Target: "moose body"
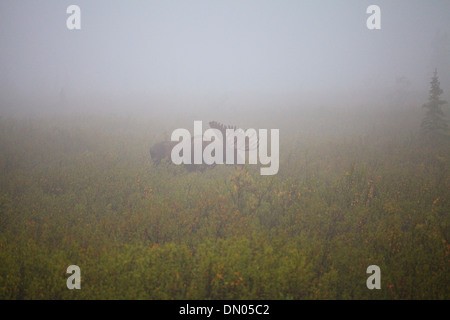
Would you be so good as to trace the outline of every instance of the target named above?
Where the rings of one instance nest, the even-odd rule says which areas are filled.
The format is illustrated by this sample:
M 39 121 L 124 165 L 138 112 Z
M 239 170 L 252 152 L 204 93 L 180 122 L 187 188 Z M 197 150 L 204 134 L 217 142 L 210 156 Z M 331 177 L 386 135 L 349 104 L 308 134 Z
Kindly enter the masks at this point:
M 150 153 L 151 157 L 155 164 L 159 164 L 163 159 L 170 159 L 171 157 L 172 149 L 180 142 L 176 141 L 163 141 L 157 143 L 150 148 Z M 227 151 L 227 130 L 236 130 L 237 127 L 230 126 L 226 126 L 214 121 L 208 123 L 212 129 L 218 130 L 221 134 L 222 143 L 223 149 L 223 159 L 222 163 L 226 163 L 225 158 Z M 183 164 L 189 171 L 195 171 L 199 170 L 202 171 L 208 166 L 205 164 L 194 164 L 194 155 L 195 154 L 191 153 L 191 164 Z M 204 151 L 206 146 L 208 146 L 211 142 L 202 140 L 202 152 Z M 249 143 L 247 140 L 241 150 L 249 151 Z M 234 153 L 236 161 L 238 145 L 234 145 L 234 150 L 230 150 Z M 191 150 L 194 150 L 194 145 L 195 137 L 191 137 Z M 237 164 L 237 161 L 233 162 Z
M 171 154 L 171 151 L 176 144 L 178 143 L 174 141 L 163 141 L 155 144 L 150 148 L 150 153 L 151 159 L 156 163 L 154 164 L 158 164 L 164 159 L 169 159 Z
M 158 165 L 164 159 L 170 159 L 172 150 L 174 146 L 179 143 L 176 141 L 162 141 L 153 145 L 150 149 L 150 155 L 155 164 Z M 185 167 L 190 171 L 202 171 L 206 168 L 206 164 L 194 164 L 194 159 L 192 154 L 191 164 L 185 164 Z M 191 140 L 191 148 L 194 149 L 194 137 Z M 203 150 L 209 142 L 203 142 Z

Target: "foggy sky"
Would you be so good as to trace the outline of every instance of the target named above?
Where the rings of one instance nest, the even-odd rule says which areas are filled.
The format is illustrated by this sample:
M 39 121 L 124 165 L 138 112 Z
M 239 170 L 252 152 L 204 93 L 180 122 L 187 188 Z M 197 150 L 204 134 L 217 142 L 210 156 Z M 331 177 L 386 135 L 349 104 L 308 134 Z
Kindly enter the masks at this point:
M 223 107 L 234 100 L 272 95 L 278 97 L 296 97 L 301 100 L 329 104 L 341 99 L 370 101 L 405 83 L 409 90 L 427 93 L 433 68 L 438 67 L 442 87 L 447 97 L 450 92 L 450 1 L 363 1 L 359 0 L 337 1 L 217 1 L 124 1 L 99 0 L 93 1 L 41 1 L 1 0 L 0 8 L 0 111 L 24 107 L 31 109 L 48 108 L 92 108 L 96 105 L 106 108 L 113 106 L 124 109 L 145 108 L 156 101 L 169 101 L 180 108 L 193 107 L 197 101 L 206 101 L 214 107 Z M 68 30 L 66 26 L 66 9 L 71 3 L 81 7 L 81 30 Z M 371 3 L 381 7 L 381 30 L 368 30 L 366 9 Z

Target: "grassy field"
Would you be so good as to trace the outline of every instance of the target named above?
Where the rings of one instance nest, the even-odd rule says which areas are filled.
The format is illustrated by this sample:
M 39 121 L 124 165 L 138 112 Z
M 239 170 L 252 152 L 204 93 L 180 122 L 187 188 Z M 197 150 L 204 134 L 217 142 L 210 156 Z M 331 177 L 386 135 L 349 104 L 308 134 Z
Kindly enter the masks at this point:
M 220 166 L 200 172 L 188 172 L 185 168 L 166 162 L 156 165 L 150 160 L 149 147 L 164 138 L 175 128 L 184 127 L 192 131 L 194 116 L 165 118 L 81 115 L 33 118 L 1 118 L 0 126 L 0 299 L 450 299 L 450 150 L 448 142 L 432 146 L 421 142 L 417 133 L 421 114 L 415 111 L 321 110 L 302 113 L 287 109 L 274 114 L 262 113 L 264 117 L 239 119 L 238 126 L 280 129 L 280 172 L 274 176 L 260 176 L 258 166 Z M 366 286 L 368 265 L 378 265 L 381 270 L 381 290 L 369 290 Z M 66 268 L 74 264 L 81 268 L 81 290 L 68 290 Z

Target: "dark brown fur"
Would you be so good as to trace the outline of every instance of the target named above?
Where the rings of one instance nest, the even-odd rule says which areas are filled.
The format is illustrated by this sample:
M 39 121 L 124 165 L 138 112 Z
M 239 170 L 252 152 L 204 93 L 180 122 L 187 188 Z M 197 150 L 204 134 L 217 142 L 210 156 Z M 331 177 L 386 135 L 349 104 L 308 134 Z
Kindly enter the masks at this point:
M 152 159 L 157 165 L 164 159 L 170 159 L 172 150 L 175 145 L 178 144 L 178 141 L 163 141 L 155 144 L 150 148 L 150 154 Z M 225 163 L 226 139 L 226 129 L 237 129 L 237 126 L 226 126 L 215 121 L 209 123 L 211 128 L 221 131 L 223 138 L 223 142 L 224 150 L 223 148 L 224 161 Z M 204 164 L 185 164 L 185 167 L 190 171 L 196 171 L 198 170 L 203 171 L 208 165 Z M 210 143 L 208 142 L 203 142 L 203 150 Z M 191 151 L 194 147 L 194 140 L 192 137 L 191 144 Z M 194 161 L 192 153 L 191 163 Z M 248 143 L 247 146 L 246 150 L 248 150 Z

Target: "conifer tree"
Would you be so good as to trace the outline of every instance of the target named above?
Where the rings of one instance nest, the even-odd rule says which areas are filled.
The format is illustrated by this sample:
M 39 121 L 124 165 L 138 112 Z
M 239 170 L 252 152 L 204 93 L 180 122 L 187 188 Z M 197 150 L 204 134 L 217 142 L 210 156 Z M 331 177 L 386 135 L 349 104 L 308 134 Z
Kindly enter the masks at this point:
M 427 110 L 424 118 L 421 124 L 422 131 L 424 135 L 431 137 L 439 135 L 448 135 L 448 131 L 449 127 L 443 111 L 441 106 L 447 103 L 446 101 L 439 99 L 443 91 L 440 87 L 439 79 L 437 73 L 436 69 L 432 78 L 430 91 L 429 92 L 429 102 L 422 106 Z

